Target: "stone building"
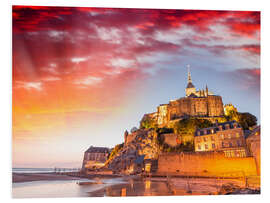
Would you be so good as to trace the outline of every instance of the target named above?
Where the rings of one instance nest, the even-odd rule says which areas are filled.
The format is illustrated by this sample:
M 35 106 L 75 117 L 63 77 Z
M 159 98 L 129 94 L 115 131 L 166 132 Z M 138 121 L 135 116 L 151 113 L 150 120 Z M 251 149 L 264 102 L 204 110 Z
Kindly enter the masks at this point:
M 261 143 L 260 142 L 261 132 L 261 128 L 260 126 L 256 126 L 247 137 L 246 140 L 247 146 L 250 153 L 255 159 L 255 160 L 257 167 L 257 174 L 260 175 L 260 168 L 261 152 L 260 147 Z
M 104 166 L 105 163 L 109 155 L 110 151 L 110 149 L 105 147 L 96 147 L 90 146 L 90 148 L 89 148 L 85 151 L 84 156 L 82 168 L 83 172 L 84 171 L 87 169 L 96 169 L 101 167 Z
M 171 100 L 168 104 L 162 104 L 157 107 L 157 112 L 152 113 L 144 115 L 142 121 L 146 119 L 153 119 L 154 123 L 155 121 L 159 127 L 166 126 L 169 122 L 177 119 L 181 119 L 187 117 L 203 117 L 211 121 L 215 121 L 219 117 L 224 117 L 224 111 L 222 97 L 214 94 L 208 90 L 207 84 L 205 90 L 199 90 L 197 91 L 195 87 L 192 83 L 190 71 L 188 71 L 188 83 L 185 91 L 187 96 L 175 100 Z
M 231 122 L 217 123 L 212 127 L 200 129 L 196 130 L 194 138 L 195 151 L 197 152 L 210 151 L 222 151 L 224 152 L 226 157 L 244 157 L 248 156 L 248 153 L 244 136 L 244 132 L 243 130 L 238 123 L 234 121 L 229 121 Z

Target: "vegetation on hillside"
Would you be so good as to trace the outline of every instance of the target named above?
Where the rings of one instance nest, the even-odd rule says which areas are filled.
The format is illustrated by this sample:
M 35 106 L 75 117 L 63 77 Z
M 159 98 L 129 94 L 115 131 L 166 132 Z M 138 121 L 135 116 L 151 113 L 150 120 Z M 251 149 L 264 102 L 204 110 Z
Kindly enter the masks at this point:
M 157 125 L 155 121 L 148 116 L 145 116 L 140 123 L 140 128 L 143 129 L 148 129 L 153 128 L 153 129 L 157 128 Z
M 186 142 L 176 145 L 178 146 L 173 147 L 165 143 L 165 139 L 163 134 L 172 133 L 174 133 L 174 129 L 172 128 L 158 128 L 157 130 L 156 128 L 157 136 L 157 143 L 159 146 L 161 151 L 164 152 L 187 152 L 194 151 L 194 146 L 193 142 Z
M 247 130 L 251 127 L 255 125 L 257 125 L 257 120 L 256 116 L 253 115 L 249 113 L 241 113 L 234 110 L 230 110 L 232 111 L 229 111 L 225 117 L 226 117 L 227 121 L 232 121 L 234 120 L 238 122 L 244 130 Z
M 109 155 L 109 158 L 106 160 L 105 165 L 112 160 L 115 156 L 116 155 L 117 155 L 119 151 L 121 151 L 124 146 L 124 143 L 120 143 L 122 144 L 118 144 L 114 147 Z
M 192 141 L 192 137 L 193 137 L 195 132 L 197 128 L 205 128 L 210 127 L 213 125 L 209 120 L 205 119 L 192 118 L 188 118 L 179 121 L 175 123 L 173 129 L 174 129 L 174 133 L 178 134 L 184 137 L 181 138 L 188 137 L 186 136 L 190 137 L 191 140 L 189 141 Z
M 164 152 L 179 152 L 177 153 L 184 152 L 193 152 L 195 150 L 194 145 L 194 143 L 192 142 L 187 142 L 179 144 L 174 147 L 171 146 L 167 144 L 164 144 L 162 150 Z

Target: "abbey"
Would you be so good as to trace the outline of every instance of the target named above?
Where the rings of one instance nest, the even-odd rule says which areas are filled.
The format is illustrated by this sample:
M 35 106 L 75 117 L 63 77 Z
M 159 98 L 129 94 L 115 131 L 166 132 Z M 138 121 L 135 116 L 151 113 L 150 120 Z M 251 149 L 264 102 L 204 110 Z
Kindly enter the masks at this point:
M 196 90 L 196 89 L 192 82 L 190 70 L 188 68 L 188 77 L 187 86 L 185 90 L 186 96 L 176 100 L 172 100 L 167 104 L 162 104 L 157 107 L 157 112 L 152 113 L 144 115 L 142 121 L 147 118 L 154 120 L 159 126 L 163 126 L 168 124 L 168 122 L 178 119 L 181 119 L 187 117 L 203 117 L 208 119 L 214 122 L 217 117 L 224 117 L 224 110 L 223 106 L 222 97 L 214 94 L 208 90 L 207 84 L 205 90 Z

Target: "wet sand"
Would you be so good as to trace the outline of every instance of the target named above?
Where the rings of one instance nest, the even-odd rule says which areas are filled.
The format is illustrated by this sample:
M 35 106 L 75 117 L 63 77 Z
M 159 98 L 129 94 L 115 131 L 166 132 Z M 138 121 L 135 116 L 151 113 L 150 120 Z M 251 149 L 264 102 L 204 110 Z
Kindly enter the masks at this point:
M 12 173 L 12 182 L 15 183 L 22 182 L 39 181 L 59 180 L 77 180 L 81 178 L 77 177 L 74 177 L 66 175 L 57 174 L 53 173 Z
M 252 192 L 244 190 L 244 184 L 241 180 L 231 179 L 226 179 L 222 180 L 205 178 L 195 178 L 191 179 L 183 178 L 172 178 L 168 180 L 167 178 L 143 178 L 141 179 L 133 179 L 127 180 L 127 183 L 114 185 L 105 187 L 99 190 L 89 192 L 89 196 L 95 197 L 108 196 L 154 196 L 189 195 L 219 195 L 226 194 L 226 191 L 222 191 L 222 187 L 225 185 L 231 185 L 243 190 L 234 194 L 248 194 L 247 192 Z M 257 194 L 259 193 L 248 193 L 250 194 Z
M 245 182 L 240 179 L 225 179 L 203 178 L 187 178 L 175 177 L 171 178 L 161 177 L 153 177 L 127 176 L 107 176 L 109 175 L 102 176 L 100 175 L 96 176 L 92 175 L 87 177 L 74 177 L 66 175 L 51 173 L 38 173 L 32 174 L 22 173 L 13 173 L 14 193 L 16 197 L 25 197 L 30 192 L 31 196 L 40 197 L 62 197 L 69 196 L 94 197 L 113 196 L 111 197 L 128 196 L 160 196 L 183 195 L 209 195 L 232 194 L 259 194 L 257 190 L 256 193 L 251 193 L 255 191 L 249 191 L 245 189 Z M 62 188 L 63 191 L 55 193 L 55 188 Z M 222 189 L 225 184 L 230 191 Z M 23 182 L 29 183 L 26 185 L 16 185 Z M 50 191 L 49 193 L 43 194 L 46 191 Z M 34 184 L 40 181 L 39 185 Z M 62 180 L 71 180 L 67 182 Z M 62 182 L 54 183 L 61 180 Z M 45 183 L 41 183 L 43 181 L 47 181 Z M 34 181 L 31 184 L 30 181 Z M 62 186 L 57 186 L 57 184 Z

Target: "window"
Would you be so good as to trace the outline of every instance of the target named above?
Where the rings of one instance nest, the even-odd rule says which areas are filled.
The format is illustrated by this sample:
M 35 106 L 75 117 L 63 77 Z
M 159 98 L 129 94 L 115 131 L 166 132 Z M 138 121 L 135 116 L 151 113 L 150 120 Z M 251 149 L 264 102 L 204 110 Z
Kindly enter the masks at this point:
M 212 129 L 211 131 L 212 135 L 214 133 L 214 129 Z
M 201 150 L 201 146 L 199 145 L 198 144 L 198 149 Z
M 222 143 L 222 147 L 225 147 L 225 143 L 223 141 Z
M 229 147 L 232 147 L 232 143 L 230 141 L 229 143 Z
M 214 141 L 215 140 L 213 135 L 212 137 L 211 135 L 211 141 Z
M 231 134 L 228 134 L 228 138 L 230 139 L 231 138 Z
M 212 149 L 215 149 L 215 145 L 216 144 L 212 143 Z
M 200 143 L 201 139 L 200 141 L 200 138 L 197 138 L 197 142 Z
M 237 139 L 238 138 L 240 137 L 238 131 L 236 134 Z
M 237 141 L 237 146 L 240 147 L 241 145 L 241 143 L 238 139 Z
M 198 137 L 200 135 L 200 131 L 198 131 L 197 133 Z
M 208 145 L 206 143 L 205 145 L 205 149 L 208 149 Z
M 203 138 L 205 142 L 207 141 L 207 137 L 205 137 Z
M 220 136 L 221 139 L 224 139 L 224 137 L 222 133 Z

